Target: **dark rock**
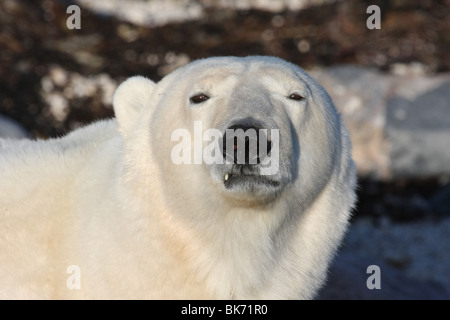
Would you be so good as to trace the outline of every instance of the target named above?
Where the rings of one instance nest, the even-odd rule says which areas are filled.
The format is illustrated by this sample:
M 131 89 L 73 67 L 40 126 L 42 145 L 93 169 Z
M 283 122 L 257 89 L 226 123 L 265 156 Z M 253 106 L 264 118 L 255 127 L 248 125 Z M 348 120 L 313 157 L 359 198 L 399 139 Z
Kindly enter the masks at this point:
M 392 173 L 394 177 L 429 176 L 437 176 L 441 174 L 450 172 L 450 150 L 449 146 L 450 140 L 450 78 L 439 83 L 434 79 L 422 78 L 409 81 L 403 80 L 399 89 L 400 94 L 405 87 L 409 86 L 409 94 L 395 97 L 387 101 L 386 118 L 386 132 L 391 148 L 390 156 Z
M 450 74 L 442 74 L 434 76 L 413 73 L 404 73 L 400 75 L 385 74 L 369 69 L 352 66 L 339 66 L 312 72 L 313 76 L 325 87 L 341 113 L 350 133 L 353 145 L 353 154 L 360 176 L 386 180 L 427 178 L 450 174 L 450 150 L 449 146 L 450 124 Z
M 430 203 L 432 210 L 436 213 L 444 215 L 450 215 L 450 183 L 444 187 L 440 190 L 431 198 Z
M 0 115 L 0 138 L 18 139 L 29 138 L 30 138 L 30 134 L 18 123 L 12 119 L 9 118 L 4 116 Z
M 342 300 L 346 299 L 357 300 L 425 300 L 442 300 L 450 299 L 450 292 L 440 285 L 432 282 L 423 281 L 408 277 L 400 270 L 392 267 L 378 260 L 365 256 L 353 254 L 349 252 L 341 252 L 336 259 L 331 268 L 327 284 L 323 287 L 318 296 L 319 300 Z M 380 277 L 381 289 L 368 289 L 366 282 L 372 273 L 367 273 L 367 268 L 371 265 L 376 265 L 380 267 Z

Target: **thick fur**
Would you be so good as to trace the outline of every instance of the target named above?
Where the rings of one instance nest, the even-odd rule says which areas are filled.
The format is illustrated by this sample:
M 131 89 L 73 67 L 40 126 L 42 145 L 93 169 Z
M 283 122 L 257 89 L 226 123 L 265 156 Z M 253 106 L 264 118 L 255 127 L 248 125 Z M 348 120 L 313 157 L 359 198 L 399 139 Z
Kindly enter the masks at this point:
M 225 57 L 199 60 L 180 68 L 156 83 L 142 77 L 132 77 L 117 88 L 113 102 L 117 119 L 97 122 L 73 132 L 62 138 L 43 141 L 16 141 L 0 140 L 0 298 L 57 298 L 256 299 L 311 299 L 325 280 L 328 266 L 344 234 L 355 198 L 355 169 L 350 153 L 350 141 L 346 130 L 327 93 L 300 68 L 278 58 L 266 57 Z M 226 189 L 223 176 L 235 167 L 228 165 L 174 164 L 170 154 L 177 141 L 171 141 L 172 131 L 182 128 L 192 131 L 194 121 L 201 121 L 204 130 L 211 128 L 223 129 L 239 119 L 252 119 L 270 129 L 279 129 L 279 171 L 270 178 L 277 182 L 276 188 L 253 179 Z M 77 266 L 80 287 L 71 288 L 67 282 L 72 275 L 69 266 Z M 189 98 L 200 92 L 208 95 L 210 100 L 194 105 Z M 294 91 L 305 98 L 297 101 L 288 98 Z

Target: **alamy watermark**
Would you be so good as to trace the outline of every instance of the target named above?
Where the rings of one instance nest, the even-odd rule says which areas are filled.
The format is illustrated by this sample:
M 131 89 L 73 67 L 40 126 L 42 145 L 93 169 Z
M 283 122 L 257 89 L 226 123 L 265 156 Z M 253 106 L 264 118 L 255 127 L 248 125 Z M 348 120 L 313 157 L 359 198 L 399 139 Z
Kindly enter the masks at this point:
M 66 21 L 66 25 L 68 29 L 72 30 L 73 29 L 81 29 L 81 11 L 79 6 L 75 5 L 71 5 L 66 9 L 66 13 L 71 14 Z
M 366 285 L 369 290 L 377 289 L 381 289 L 381 271 L 379 266 L 377 265 L 371 265 L 367 267 L 366 273 L 371 275 L 367 278 Z
M 193 136 L 189 130 L 182 128 L 174 130 L 171 135 L 171 141 L 180 141 L 172 148 L 171 155 L 171 159 L 174 164 L 200 164 L 205 163 L 209 165 L 216 164 L 243 164 L 254 165 L 259 164 L 261 175 L 273 175 L 279 172 L 279 129 L 237 128 L 232 128 L 226 129 L 224 134 L 219 129 L 213 128 L 208 128 L 203 132 L 202 121 L 194 121 L 194 125 Z M 204 142 L 209 143 L 204 147 Z
M 69 290 L 80 289 L 81 287 L 81 270 L 79 266 L 77 265 L 69 265 L 66 270 L 66 273 L 71 275 L 66 279 L 66 286 Z
M 66 280 L 66 285 L 67 289 L 72 290 L 77 290 L 81 289 L 81 268 L 77 265 L 69 265 L 66 270 L 66 273 L 70 275 Z M 381 268 L 377 265 L 369 265 L 366 270 L 366 273 L 371 275 L 366 279 L 366 287 L 370 290 L 377 289 L 381 289 Z
M 66 21 L 67 28 L 71 30 L 76 29 L 81 29 L 81 11 L 79 6 L 75 5 L 71 5 L 67 7 L 66 12 L 67 14 L 71 14 Z M 379 6 L 375 5 L 371 5 L 366 8 L 366 13 L 371 15 L 367 18 L 366 23 L 367 28 L 371 30 L 374 29 L 381 29 L 381 24 L 380 17 L 381 11 Z
M 371 14 L 366 21 L 366 25 L 368 29 L 372 30 L 373 29 L 381 29 L 381 12 L 380 8 L 376 5 L 369 5 L 371 6 L 367 7 L 366 12 L 367 14 Z

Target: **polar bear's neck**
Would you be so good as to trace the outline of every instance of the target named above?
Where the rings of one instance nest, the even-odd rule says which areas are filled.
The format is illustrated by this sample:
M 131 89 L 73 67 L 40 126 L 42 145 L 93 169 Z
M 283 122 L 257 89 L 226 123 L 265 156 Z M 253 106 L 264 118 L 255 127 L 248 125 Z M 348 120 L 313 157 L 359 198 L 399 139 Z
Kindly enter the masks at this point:
M 180 266 L 180 273 L 185 273 L 190 282 L 202 282 L 207 291 L 207 296 L 223 299 L 256 297 L 252 292 L 258 292 L 265 283 L 276 263 L 275 253 L 280 254 L 276 239 L 281 222 L 274 218 L 274 212 L 270 210 L 257 210 L 250 208 L 215 207 L 211 215 L 195 221 L 188 219 L 184 220 L 176 213 L 167 211 L 160 218 L 162 228 L 158 231 L 164 234 L 163 238 L 166 242 L 161 245 L 166 248 L 166 254 L 171 255 L 175 254 L 172 258 L 177 260 L 176 265 Z
M 139 247 L 148 248 L 148 252 L 143 251 L 139 253 L 145 262 L 145 269 L 158 270 L 150 274 L 160 274 L 160 279 L 152 279 L 150 285 L 158 295 L 154 298 L 171 298 L 178 297 L 227 299 L 232 298 L 251 299 L 265 297 L 281 298 L 290 297 L 298 297 L 298 286 L 308 286 L 315 268 L 319 270 L 326 264 L 328 249 L 320 242 L 330 236 L 321 231 L 322 239 L 316 236 L 321 227 L 309 228 L 310 222 L 303 224 L 307 216 L 311 215 L 309 205 L 314 199 L 306 199 L 295 195 L 295 185 L 283 191 L 283 196 L 270 206 L 266 205 L 260 208 L 242 206 L 223 198 L 212 188 L 199 188 L 199 183 L 203 181 L 201 175 L 185 179 L 183 174 L 163 175 L 166 171 L 156 166 L 146 172 L 136 172 L 126 175 L 131 188 L 137 185 L 142 186 L 134 191 L 139 193 L 133 200 L 137 214 L 146 217 L 148 228 L 144 233 L 148 235 L 148 243 Z M 315 207 L 313 216 L 320 221 L 326 221 L 327 210 L 320 204 Z M 310 298 L 311 291 L 305 290 L 304 298 Z M 308 258 L 316 255 L 320 255 L 319 259 Z M 146 158 L 138 160 L 151 162 Z

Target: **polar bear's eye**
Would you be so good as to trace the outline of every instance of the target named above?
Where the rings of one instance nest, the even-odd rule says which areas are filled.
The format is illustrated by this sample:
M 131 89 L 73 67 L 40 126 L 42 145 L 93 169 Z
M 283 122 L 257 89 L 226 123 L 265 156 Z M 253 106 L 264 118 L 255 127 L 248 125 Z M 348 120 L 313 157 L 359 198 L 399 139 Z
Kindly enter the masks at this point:
M 197 94 L 191 97 L 190 96 L 190 101 L 195 104 L 198 104 L 203 102 L 209 99 L 210 97 L 202 93 L 198 94 Z
M 306 99 L 301 95 L 297 93 L 293 93 L 289 95 L 288 98 L 292 100 L 299 101 Z

